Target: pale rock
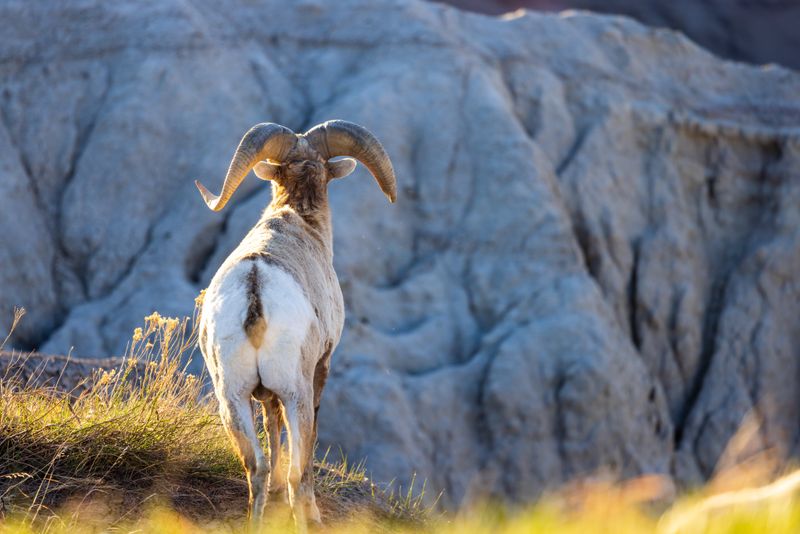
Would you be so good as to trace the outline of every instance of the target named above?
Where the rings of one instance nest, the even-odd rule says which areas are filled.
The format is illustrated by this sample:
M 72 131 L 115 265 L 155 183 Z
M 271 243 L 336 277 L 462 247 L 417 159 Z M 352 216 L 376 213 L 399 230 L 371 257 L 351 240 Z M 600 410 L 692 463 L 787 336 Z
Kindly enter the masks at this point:
M 362 124 L 381 138 L 397 169 L 399 202 L 389 206 L 364 168 L 330 186 L 335 228 L 335 263 L 346 298 L 347 322 L 320 412 L 320 445 L 365 460 L 373 478 L 407 487 L 414 474 L 449 507 L 495 495 L 523 501 L 573 478 L 604 472 L 620 478 L 659 472 L 688 485 L 711 476 L 726 444 L 749 414 L 759 415 L 763 445 L 797 455 L 800 356 L 800 76 L 779 68 L 764 70 L 720 60 L 676 33 L 651 30 L 624 18 L 529 14 L 504 21 L 419 1 L 266 2 L 205 1 L 133 3 L 83 1 L 56 5 L 17 1 L 0 5 L 5 30 L 0 45 L 0 196 L 2 204 L 0 327 L 7 329 L 14 305 L 26 306 L 30 314 L 11 340 L 17 347 L 94 357 L 120 355 L 143 317 L 156 309 L 164 315 L 190 315 L 195 297 L 269 201 L 268 185 L 250 176 L 224 213 L 208 212 L 192 184 L 195 178 L 217 189 L 240 137 L 253 123 L 272 120 L 300 132 L 326 119 L 341 118 Z

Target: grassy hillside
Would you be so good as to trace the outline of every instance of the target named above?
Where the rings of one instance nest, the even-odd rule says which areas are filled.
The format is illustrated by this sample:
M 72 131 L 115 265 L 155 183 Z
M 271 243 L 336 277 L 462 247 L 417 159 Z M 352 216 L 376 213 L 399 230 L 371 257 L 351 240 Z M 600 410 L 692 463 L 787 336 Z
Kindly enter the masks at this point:
M 203 379 L 186 373 L 180 364 L 187 351 L 195 350 L 195 333 L 188 328 L 194 321 L 164 318 L 153 313 L 134 334 L 128 353 L 113 369 L 97 370 L 80 382 L 67 386 L 58 379 L 44 381 L 23 364 L 7 365 L 0 386 L 0 494 L 2 498 L 0 532 L 243 532 L 247 491 L 242 471 L 219 421 L 214 400 L 203 391 Z M 645 477 L 622 484 L 581 483 L 544 498 L 534 507 L 478 506 L 455 515 L 435 514 L 423 505 L 423 496 L 413 491 L 393 492 L 369 482 L 362 465 L 327 461 L 328 454 L 316 463 L 318 500 L 327 532 L 493 532 L 638 533 L 642 532 L 775 533 L 800 531 L 800 505 L 797 500 L 800 471 L 754 489 L 740 489 L 754 478 L 728 475 L 693 496 L 669 496 L 669 483 L 657 477 Z M 270 531 L 283 532 L 289 528 L 289 509 L 278 500 L 269 506 Z
M 165 318 L 153 313 L 134 333 L 128 354 L 115 369 L 98 369 L 80 382 L 65 388 L 60 376 L 49 381 L 21 361 L 5 365 L 5 375 L 0 382 L 0 492 L 6 524 L 73 530 L 74 525 L 104 527 L 128 525 L 159 510 L 165 510 L 198 524 L 225 524 L 233 529 L 241 523 L 246 508 L 247 489 L 241 465 L 233 453 L 218 416 L 214 397 L 203 390 L 203 378 L 186 373 L 180 363 L 195 346 L 196 333 L 188 328 L 194 321 Z M 369 482 L 362 465 L 349 465 L 345 459 L 330 463 L 327 453 L 316 463 L 317 493 L 323 518 L 334 523 L 352 515 L 380 522 L 418 524 L 425 514 L 420 500 L 407 493 L 402 496 Z M 278 515 L 289 516 L 281 504 L 272 507 Z

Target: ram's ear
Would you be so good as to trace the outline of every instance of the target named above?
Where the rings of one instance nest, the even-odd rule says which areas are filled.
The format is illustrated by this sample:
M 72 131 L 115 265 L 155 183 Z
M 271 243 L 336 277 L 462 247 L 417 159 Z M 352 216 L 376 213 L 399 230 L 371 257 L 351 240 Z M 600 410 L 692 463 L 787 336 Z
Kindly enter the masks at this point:
M 336 179 L 345 177 L 352 173 L 358 162 L 352 158 L 344 158 L 336 161 L 330 161 L 327 163 L 330 179 Z
M 258 178 L 268 181 L 276 179 L 280 172 L 281 165 L 279 164 L 267 161 L 260 161 L 252 168 Z

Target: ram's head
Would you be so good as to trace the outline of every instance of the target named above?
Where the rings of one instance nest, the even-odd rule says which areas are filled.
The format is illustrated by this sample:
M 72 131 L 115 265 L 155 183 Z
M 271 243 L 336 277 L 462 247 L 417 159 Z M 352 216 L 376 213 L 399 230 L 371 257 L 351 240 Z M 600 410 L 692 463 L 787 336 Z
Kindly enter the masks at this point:
M 219 196 L 213 194 L 199 182 L 195 182 L 209 208 L 217 212 L 225 206 L 251 168 L 259 178 L 276 182 L 287 190 L 305 189 L 314 196 L 323 191 L 331 180 L 346 176 L 354 170 L 357 160 L 367 167 L 390 202 L 394 202 L 396 198 L 396 182 L 394 172 L 389 158 L 379 141 L 365 128 L 347 121 L 333 120 L 321 124 L 302 134 L 296 134 L 286 127 L 272 123 L 257 124 L 244 135 L 233 157 Z M 330 159 L 341 156 L 349 156 L 344 159 L 334 161 Z

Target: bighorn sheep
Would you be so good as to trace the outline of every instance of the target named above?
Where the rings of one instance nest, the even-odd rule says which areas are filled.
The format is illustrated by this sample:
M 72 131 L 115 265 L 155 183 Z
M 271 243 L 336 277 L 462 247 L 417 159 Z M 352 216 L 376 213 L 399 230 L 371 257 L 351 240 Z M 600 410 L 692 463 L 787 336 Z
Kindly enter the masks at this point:
M 396 184 L 392 164 L 378 140 L 363 127 L 339 120 L 323 123 L 300 135 L 274 123 L 257 124 L 244 135 L 230 164 L 220 196 L 212 195 L 200 182 L 195 182 L 210 210 L 221 211 L 251 168 L 260 179 L 272 181 L 272 200 L 257 223 L 217 271 L 205 293 L 200 322 L 200 344 L 219 402 L 221 419 L 245 468 L 250 492 L 249 514 L 254 525 L 261 523 L 271 475 L 278 463 L 282 423 L 287 424 L 289 449 L 288 496 L 297 526 L 304 530 L 307 517 L 319 523 L 320 517 L 314 496 L 312 460 L 320 398 L 328 373 L 331 355 L 340 338 L 344 323 L 344 305 L 340 287 L 332 263 L 332 227 L 327 188 L 329 181 L 349 175 L 357 165 L 355 159 L 329 160 L 337 156 L 351 156 L 365 165 L 391 203 L 396 200 Z M 255 430 L 251 396 L 261 401 L 270 457 L 268 464 Z

